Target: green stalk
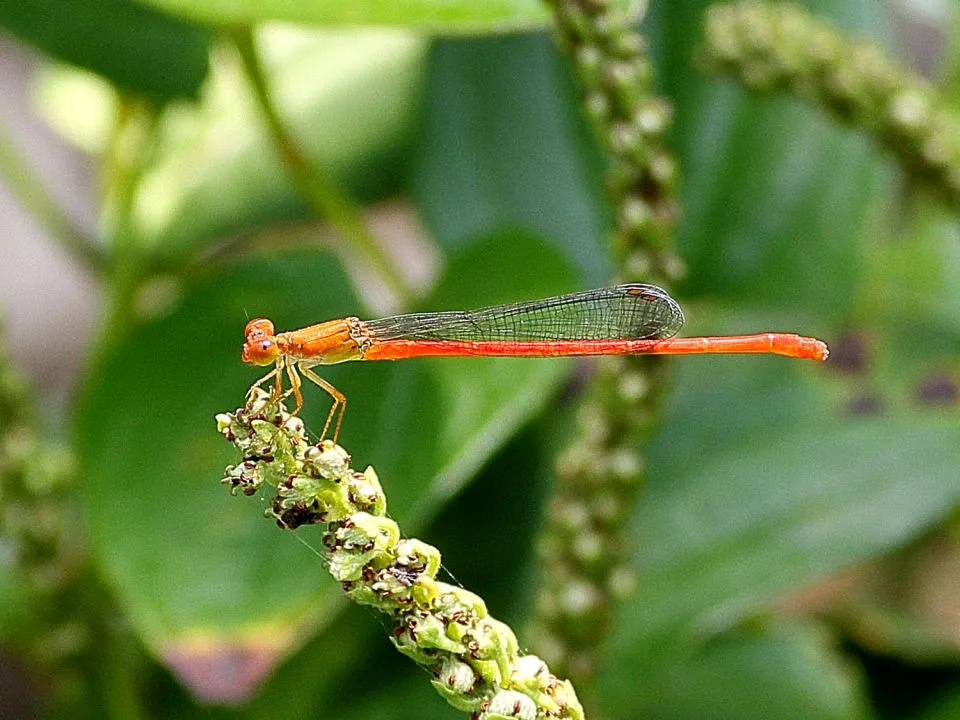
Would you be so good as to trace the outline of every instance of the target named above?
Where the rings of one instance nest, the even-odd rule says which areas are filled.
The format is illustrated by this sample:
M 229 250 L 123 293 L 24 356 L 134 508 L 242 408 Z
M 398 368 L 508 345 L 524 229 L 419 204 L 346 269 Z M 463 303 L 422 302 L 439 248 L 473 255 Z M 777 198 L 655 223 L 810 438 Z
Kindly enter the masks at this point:
M 271 95 L 260 57 L 256 47 L 252 27 L 241 27 L 233 30 L 232 35 L 249 82 L 277 149 L 301 195 L 321 218 L 325 218 L 349 242 L 351 246 L 378 275 L 403 305 L 408 305 L 411 300 L 410 292 L 394 265 L 383 252 L 381 246 L 370 231 L 359 206 L 348 197 L 322 165 L 308 158 L 281 117 Z
M 0 126 L 0 172 L 7 186 L 38 222 L 46 233 L 94 275 L 103 276 L 107 270 L 107 259 L 103 250 L 94 239 L 81 231 L 71 220 L 44 186 L 22 154 L 4 127 Z
M 123 334 L 135 319 L 139 286 L 148 270 L 147 263 L 134 219 L 135 203 L 142 176 L 152 159 L 159 113 L 149 101 L 131 96 L 121 96 L 113 135 L 103 163 L 103 194 L 101 224 L 111 255 L 111 275 L 106 279 L 110 304 L 103 345 L 109 344 L 111 338 Z

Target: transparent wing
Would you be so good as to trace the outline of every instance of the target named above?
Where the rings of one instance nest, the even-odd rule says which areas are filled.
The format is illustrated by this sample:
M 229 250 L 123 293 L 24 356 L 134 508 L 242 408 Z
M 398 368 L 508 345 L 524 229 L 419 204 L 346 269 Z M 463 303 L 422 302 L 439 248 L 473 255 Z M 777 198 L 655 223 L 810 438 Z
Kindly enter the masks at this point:
M 625 339 L 663 339 L 675 336 L 683 324 L 683 314 L 678 304 L 664 290 L 652 285 L 630 283 L 607 288 L 568 294 L 535 301 L 490 307 L 474 311 L 460 311 L 401 315 L 365 322 L 366 327 L 375 339 L 386 340 L 527 341 Z

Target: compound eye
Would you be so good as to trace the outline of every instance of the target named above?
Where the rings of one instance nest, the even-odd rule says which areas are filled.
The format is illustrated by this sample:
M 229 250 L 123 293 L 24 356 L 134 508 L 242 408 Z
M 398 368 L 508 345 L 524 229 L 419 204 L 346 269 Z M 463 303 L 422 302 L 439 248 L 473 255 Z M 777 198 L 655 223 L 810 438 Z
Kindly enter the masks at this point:
M 245 329 L 245 340 L 242 353 L 242 358 L 245 363 L 256 365 L 267 365 L 275 361 L 278 355 L 278 348 L 273 332 L 274 328 L 271 321 L 264 319 L 257 319 L 249 322 Z
M 274 325 L 270 320 L 259 318 L 250 321 L 247 323 L 244 334 L 246 338 L 260 338 L 266 336 L 272 336 L 274 333 Z

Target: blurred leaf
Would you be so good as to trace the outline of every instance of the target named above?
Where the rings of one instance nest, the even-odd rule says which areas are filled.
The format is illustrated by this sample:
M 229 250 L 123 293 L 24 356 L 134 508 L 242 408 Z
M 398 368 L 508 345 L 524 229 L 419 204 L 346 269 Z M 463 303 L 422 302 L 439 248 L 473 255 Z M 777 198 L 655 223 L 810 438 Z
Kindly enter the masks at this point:
M 294 328 L 328 318 L 354 314 L 358 306 L 337 264 L 321 254 L 290 253 L 273 257 L 254 257 L 192 279 L 181 303 L 171 315 L 133 329 L 103 353 L 91 375 L 76 420 L 92 550 L 139 633 L 206 700 L 236 701 L 248 694 L 274 663 L 306 638 L 304 629 L 338 611 L 338 587 L 326 578 L 320 558 L 263 519 L 250 500 L 230 499 L 217 482 L 225 465 L 238 459 L 213 427 L 213 414 L 236 407 L 258 372 L 241 364 L 238 357 L 245 312 L 273 317 L 280 328 Z M 490 367 L 471 366 L 469 361 L 446 360 L 447 365 L 414 360 L 403 363 L 355 363 L 323 373 L 351 400 L 341 438 L 360 468 L 372 461 L 388 491 L 390 513 L 411 533 L 442 505 L 513 432 L 539 410 L 570 365 L 561 361 L 490 361 Z M 440 294 L 454 308 L 517 297 L 523 287 L 533 296 L 570 289 L 569 272 L 544 244 L 512 234 L 473 247 L 449 264 L 449 278 Z M 326 395 L 311 386 L 303 413 L 309 428 L 320 428 L 328 406 Z M 300 536 L 317 548 L 320 536 L 309 529 Z M 534 257 L 539 264 L 536 275 L 526 272 Z
M 960 683 L 955 682 L 952 686 L 948 686 L 945 691 L 926 705 L 920 712 L 910 716 L 911 720 L 956 720 L 960 715 Z
M 731 643 L 729 628 L 770 605 L 786 592 L 881 554 L 911 540 L 956 508 L 960 502 L 960 478 L 955 471 L 960 458 L 955 419 L 949 412 L 840 420 L 831 417 L 842 392 L 816 366 L 771 358 L 691 358 L 677 363 L 677 379 L 662 429 L 648 450 L 650 473 L 635 516 L 638 569 L 636 596 L 623 606 L 601 676 L 606 696 L 623 708 L 635 697 L 643 698 L 637 717 L 725 717 L 704 707 L 732 707 L 730 717 L 858 717 L 852 690 L 829 693 L 830 682 L 841 689 L 846 681 L 820 677 L 828 686 L 818 689 L 814 677 L 793 687 L 750 695 L 744 687 L 768 687 L 767 668 L 795 668 L 798 651 L 777 641 L 762 651 L 772 657 L 749 670 L 723 655 L 713 659 L 714 643 Z M 790 704 L 790 700 L 803 709 L 790 714 Z
M 895 548 L 930 527 L 960 503 L 960 451 L 954 417 L 932 414 L 854 420 L 844 423 L 830 420 L 783 429 L 758 430 L 752 435 L 733 439 L 727 448 L 709 447 L 697 453 L 699 463 L 679 461 L 674 472 L 671 456 L 688 455 L 693 446 L 675 443 L 684 426 L 666 426 L 656 444 L 671 443 L 657 454 L 649 488 L 638 511 L 639 587 L 643 589 L 624 611 L 615 657 L 646 665 L 678 643 L 710 635 L 736 622 L 786 591 Z
M 259 33 L 275 104 L 308 155 L 359 201 L 379 198 L 396 191 L 403 175 L 415 127 L 426 44 L 410 35 L 373 30 L 326 33 L 281 27 Z M 314 217 L 289 179 L 259 109 L 254 107 L 245 79 L 240 76 L 237 62 L 220 62 L 198 112 L 190 116 L 168 113 L 164 139 L 158 152 L 163 162 L 144 178 L 137 211 L 141 228 L 158 256 L 178 267 L 180 255 L 201 250 L 211 243 L 278 222 Z
M 686 0 L 680 4 L 653 4 L 646 29 L 659 52 L 662 86 L 677 110 L 672 143 L 683 165 L 682 212 L 677 244 L 689 270 L 679 294 L 721 296 L 757 307 L 786 308 L 835 321 L 849 316 L 860 273 L 858 252 L 866 221 L 884 199 L 880 156 L 865 139 L 841 127 L 807 102 L 784 96 L 750 96 L 732 81 L 709 76 L 695 61 L 707 0 Z M 833 19 L 859 36 L 873 34 L 883 25 L 884 9 L 879 3 L 835 2 L 804 2 L 812 11 Z
M 611 683 L 603 682 L 607 714 L 622 718 L 689 720 L 780 720 L 860 720 L 871 717 L 859 674 L 839 658 L 833 643 L 814 624 L 782 624 L 760 629 L 742 629 L 716 638 L 688 657 L 668 661 L 641 683 L 636 683 L 636 668 L 629 667 L 629 659 L 621 657 L 613 671 Z
M 581 282 L 601 286 L 611 273 L 605 250 L 609 223 L 596 151 L 580 112 L 578 96 L 549 36 L 545 34 L 486 39 L 443 40 L 434 45 L 428 77 L 425 121 L 413 182 L 418 202 L 430 231 L 444 247 L 455 248 L 474 237 L 507 228 L 519 228 L 548 237 L 581 272 Z
M 225 465 L 237 460 L 231 447 L 214 431 L 213 415 L 241 404 L 245 389 L 258 375 L 238 361 L 245 311 L 285 307 L 307 322 L 309 296 L 321 307 L 342 315 L 357 305 L 340 269 L 327 256 L 301 254 L 293 256 L 249 259 L 193 279 L 182 302 L 171 315 L 133 329 L 114 345 L 107 347 L 92 371 L 75 420 L 91 549 L 132 622 L 148 644 L 187 678 L 199 662 L 207 662 L 207 675 L 216 676 L 216 658 L 231 658 L 234 677 L 221 678 L 220 692 L 244 693 L 239 681 L 256 682 L 249 674 L 254 667 L 265 670 L 300 639 L 295 634 L 296 623 L 319 611 L 321 599 L 335 596 L 336 588 L 320 581 L 324 571 L 314 555 L 262 519 L 249 503 L 231 501 L 217 481 Z M 218 691 L 208 683 L 209 698 Z
M 31 0 L 27 2 L 7 2 L 0 6 L 0 24 L 25 41 L 64 61 L 90 69 L 106 77 L 122 90 L 137 95 L 146 95 L 161 101 L 179 97 L 194 97 L 207 72 L 211 32 L 209 28 L 177 18 L 128 0 Z
M 542 524 L 544 497 L 552 486 L 554 451 L 543 442 L 545 416 L 554 419 L 563 403 L 562 394 L 551 402 L 546 411 L 539 413 L 537 422 L 515 435 L 483 468 L 473 483 L 446 505 L 424 532 L 443 552 L 444 570 L 465 587 L 483 597 L 491 614 L 510 625 L 521 635 L 532 604 L 537 540 Z
M 701 473 L 708 462 L 736 448 L 758 449 L 770 441 L 797 428 L 817 424 L 829 406 L 814 380 L 825 371 L 815 363 L 770 357 L 703 356 L 677 359 L 674 363 L 675 375 L 660 430 L 647 449 L 654 474 L 650 481 L 669 483 L 689 475 Z M 708 332 L 723 334 L 736 332 L 735 325 L 709 325 Z M 762 328 L 745 324 L 740 327 L 741 332 L 751 332 Z
M 378 693 L 368 693 L 358 694 L 349 699 L 341 717 L 353 720 L 382 720 L 386 718 L 393 720 L 421 720 L 425 718 L 432 720 L 463 720 L 467 715 L 462 711 L 457 710 L 441 699 L 422 671 L 409 662 L 407 667 L 400 669 L 386 677 L 381 678 L 383 691 Z
M 101 76 L 83 69 L 63 64 L 51 64 L 39 68 L 34 76 L 33 102 L 37 112 L 48 125 L 67 141 L 91 156 L 107 152 L 116 122 L 118 107 L 117 90 Z
M 31 627 L 30 618 L 30 606 L 29 599 L 26 595 L 20 572 L 14 564 L 8 547 L 3 547 L 4 557 L 0 558 L 0 637 L 7 641 L 19 641 L 24 639 L 20 637 L 20 630 L 25 627 Z
M 893 366 L 893 372 L 903 377 L 906 369 L 928 362 L 935 356 L 950 363 L 960 351 L 960 299 L 956 290 L 956 279 L 960 273 L 960 237 L 956 217 L 928 199 L 920 198 L 910 219 L 910 232 L 879 245 L 869 259 L 870 280 L 861 293 L 861 322 L 888 333 L 887 346 Z
M 293 4 L 287 0 L 142 0 L 160 8 L 213 23 L 254 23 L 267 20 L 354 25 L 393 25 L 445 33 L 470 33 L 515 31 L 524 28 L 545 26 L 551 22 L 549 8 L 538 0 L 490 0 L 480 3 L 469 0 L 327 0 L 301 0 Z M 613 0 L 622 7 L 628 10 L 637 5 L 629 0 Z
M 244 707 L 244 718 L 272 720 L 276 718 L 353 717 L 344 712 L 345 698 L 358 694 L 380 696 L 379 692 L 365 693 L 371 682 L 379 689 L 393 677 L 380 665 L 375 676 L 357 677 L 357 670 L 371 654 L 397 653 L 386 637 L 388 633 L 380 617 L 372 609 L 355 606 L 345 600 L 339 605 L 336 621 L 327 623 L 320 634 L 312 639 L 303 649 L 286 659 L 251 703 Z

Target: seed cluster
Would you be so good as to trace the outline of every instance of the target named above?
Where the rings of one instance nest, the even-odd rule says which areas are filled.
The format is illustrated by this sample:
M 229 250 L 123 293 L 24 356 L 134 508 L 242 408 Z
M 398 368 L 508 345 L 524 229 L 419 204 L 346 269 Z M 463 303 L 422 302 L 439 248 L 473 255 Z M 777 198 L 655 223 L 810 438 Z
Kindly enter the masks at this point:
M 267 485 L 276 491 L 267 513 L 281 528 L 293 529 L 306 524 L 326 523 L 323 541 L 329 571 L 350 599 L 390 615 L 393 626 L 391 639 L 396 648 L 432 673 L 434 687 L 454 707 L 469 712 L 478 720 L 550 718 L 580 720 L 584 714 L 570 682 L 557 679 L 537 656 L 520 654 L 517 640 L 511 628 L 489 615 L 483 599 L 464 589 L 435 579 L 442 561 L 438 549 L 417 539 L 403 538 L 397 523 L 386 515 L 386 499 L 374 468 L 359 472 L 351 468 L 348 452 L 328 439 L 311 445 L 302 422 L 265 391 L 255 387 L 243 409 L 217 416 L 218 430 L 243 453 L 241 463 L 227 467 L 223 480 L 234 492 L 252 496 Z

